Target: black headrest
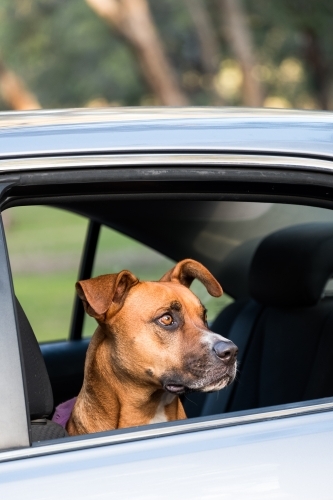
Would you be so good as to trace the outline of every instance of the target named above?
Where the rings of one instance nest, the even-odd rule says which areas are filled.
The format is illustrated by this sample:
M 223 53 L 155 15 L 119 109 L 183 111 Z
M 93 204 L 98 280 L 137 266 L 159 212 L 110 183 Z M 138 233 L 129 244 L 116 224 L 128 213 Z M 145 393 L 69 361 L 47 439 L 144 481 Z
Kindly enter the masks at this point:
M 22 349 L 28 396 L 28 401 L 31 421 L 32 420 L 49 416 L 53 410 L 53 397 L 52 390 L 48 375 L 42 354 L 31 326 L 18 300 L 16 300 L 16 306 L 18 321 L 18 325 Z
M 315 305 L 320 299 L 325 285 L 333 272 L 333 223 L 310 223 L 290 227 L 280 230 L 266 237 L 260 244 L 256 251 L 252 261 L 249 278 L 250 294 L 257 301 L 266 305 L 294 307 L 301 307 Z

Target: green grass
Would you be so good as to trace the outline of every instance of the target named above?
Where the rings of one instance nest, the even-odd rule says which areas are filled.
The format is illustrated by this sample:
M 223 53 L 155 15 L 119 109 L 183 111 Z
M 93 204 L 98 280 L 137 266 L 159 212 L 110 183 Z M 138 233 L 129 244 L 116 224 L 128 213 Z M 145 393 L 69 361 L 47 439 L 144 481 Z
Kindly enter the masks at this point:
M 62 210 L 45 207 L 37 207 L 18 207 L 7 210 L 5 214 L 9 213 L 9 217 L 13 219 L 6 234 L 7 240 L 11 255 L 20 255 L 41 250 L 45 255 L 50 255 L 53 257 L 59 252 L 76 252 L 81 249 L 87 226 L 87 222 L 85 218 Z
M 7 241 L 12 269 L 15 292 L 25 311 L 40 342 L 65 339 L 68 337 L 78 270 L 88 222 L 82 217 L 60 210 L 47 207 L 18 207 L 7 210 L 4 215 Z M 119 272 L 123 269 L 128 269 L 142 280 L 157 280 L 175 264 L 171 260 L 139 243 L 113 230 L 102 228 L 93 275 Z M 217 299 L 211 297 L 201 283 L 195 281 L 191 289 L 197 294 L 208 309 L 208 319 L 212 320 L 221 309 L 232 300 L 225 295 Z M 90 336 L 97 327 L 95 320 L 86 316 L 84 327 L 84 336 Z
M 52 340 L 62 340 L 68 338 L 70 322 L 75 292 L 74 285 L 77 278 L 75 270 L 71 273 L 59 273 L 55 274 L 51 273 L 40 275 L 18 275 L 14 276 L 14 284 L 15 292 L 30 321 L 36 335 L 37 339 L 41 342 Z
M 4 216 L 7 227 L 6 236 L 8 248 L 12 269 L 15 292 L 21 303 L 31 323 L 39 341 L 58 340 L 68 338 L 69 327 L 75 290 L 74 285 L 76 281 L 83 243 L 85 238 L 87 223 L 85 219 L 76 215 L 57 209 L 41 207 L 17 207 L 7 211 Z

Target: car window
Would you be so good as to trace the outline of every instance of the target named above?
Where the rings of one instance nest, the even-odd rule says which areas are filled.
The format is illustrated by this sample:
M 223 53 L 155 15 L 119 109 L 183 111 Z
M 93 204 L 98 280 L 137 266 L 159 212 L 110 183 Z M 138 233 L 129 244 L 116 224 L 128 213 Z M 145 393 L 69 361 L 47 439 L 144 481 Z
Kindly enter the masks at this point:
M 87 227 L 87 219 L 66 211 L 48 207 L 32 206 L 11 208 L 3 213 L 4 222 L 15 293 L 27 315 L 39 342 L 60 340 L 68 338 L 69 328 L 75 291 L 74 285 L 77 278 L 82 249 Z
M 170 255 L 178 254 L 183 258 L 194 258 L 211 269 L 226 290 L 233 294 L 234 300 L 225 293 L 219 298 L 211 297 L 199 280 L 194 280 L 191 288 L 208 310 L 208 321 L 214 324 L 213 331 L 233 340 L 245 357 L 239 356 L 239 371 L 231 389 L 232 397 L 217 397 L 216 393 L 194 392 L 184 396 L 185 413 L 189 418 L 294 403 L 333 396 L 333 387 L 328 376 L 321 384 L 322 366 L 329 372 L 331 363 L 325 355 L 331 352 L 330 338 L 327 345 L 326 327 L 331 328 L 331 267 L 326 265 L 333 254 L 330 243 L 333 232 L 332 212 L 325 209 L 293 205 L 241 204 L 229 202 L 212 209 L 211 205 L 186 203 L 177 222 L 165 205 L 163 223 L 154 224 L 160 207 L 157 203 L 143 206 L 137 203 L 133 217 L 115 218 L 123 212 L 123 205 L 100 205 L 87 201 L 81 206 L 73 204 L 72 209 L 96 221 L 105 219 L 123 232 L 101 226 L 92 273 L 92 277 L 128 269 L 141 280 L 157 280 L 175 265 L 175 261 L 149 246 L 150 242 Z M 74 292 L 87 228 L 87 219 L 59 209 L 44 207 L 21 207 L 7 210 L 4 217 L 10 259 L 14 281 L 15 292 L 29 319 L 39 341 L 67 339 L 71 320 Z M 96 321 L 85 314 L 83 341 L 45 344 L 42 349 L 56 405 L 77 396 L 82 386 L 84 363 L 88 339 L 96 329 Z M 243 280 L 247 295 L 232 293 L 238 282 Z M 314 264 L 322 281 L 319 288 L 310 272 Z M 255 287 L 249 285 L 251 272 L 255 279 Z M 287 373 L 281 359 L 290 367 Z M 323 243 L 323 254 L 316 253 Z M 173 226 L 172 237 L 166 229 Z M 276 226 L 268 223 L 272 216 Z M 293 353 L 297 351 L 298 355 L 296 364 Z M 284 351 L 283 346 L 288 344 L 291 348 Z M 259 246 L 261 253 L 255 261 Z M 136 235 L 137 239 L 123 233 Z M 242 338 L 247 339 L 242 347 Z
M 93 271 L 93 276 L 112 273 L 117 273 L 125 269 L 129 270 L 141 280 L 156 281 L 175 265 L 175 262 L 153 249 L 117 231 L 102 225 L 96 252 Z M 199 281 L 195 280 L 191 286 L 191 290 L 197 295 L 208 310 L 208 321 L 212 321 L 223 308 L 232 301 L 231 297 L 226 294 L 219 298 L 215 298 L 210 295 L 205 288 Z M 87 315 L 85 315 L 83 332 L 83 336 L 87 337 L 91 336 L 96 328 L 96 321 Z

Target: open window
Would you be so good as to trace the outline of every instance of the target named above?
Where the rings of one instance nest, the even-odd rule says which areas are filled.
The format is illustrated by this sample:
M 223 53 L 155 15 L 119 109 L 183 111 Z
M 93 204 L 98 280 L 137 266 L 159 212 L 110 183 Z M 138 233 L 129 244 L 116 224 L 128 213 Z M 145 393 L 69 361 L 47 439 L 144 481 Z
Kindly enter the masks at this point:
M 12 197 L 3 214 L 15 293 L 38 338 L 52 388 L 55 405 L 77 395 L 82 383 L 85 354 L 95 326 L 94 321 L 85 317 L 81 303 L 74 293 L 74 281 L 127 268 L 141 279 L 157 280 L 176 262 L 185 258 L 197 259 L 212 272 L 224 288 L 224 294 L 220 299 L 211 298 L 199 283 L 193 283 L 193 290 L 208 309 L 208 319 L 212 330 L 240 344 L 240 359 L 239 374 L 235 383 L 220 394 L 190 393 L 182 398 L 188 417 L 208 421 L 216 415 L 252 415 L 272 406 L 282 409 L 333 396 L 333 374 L 331 370 L 333 298 L 330 290 L 333 267 L 331 243 L 333 239 L 333 211 L 319 207 L 319 203 L 295 197 L 291 200 L 276 196 L 247 195 L 241 185 L 242 196 L 224 192 L 222 184 L 209 187 L 210 193 L 183 197 L 183 189 L 179 188 L 179 195 L 131 196 L 124 191 L 121 197 L 105 187 L 101 195 L 99 183 L 95 193 L 82 193 L 74 187 L 70 193 L 44 196 L 31 192 L 28 196 Z

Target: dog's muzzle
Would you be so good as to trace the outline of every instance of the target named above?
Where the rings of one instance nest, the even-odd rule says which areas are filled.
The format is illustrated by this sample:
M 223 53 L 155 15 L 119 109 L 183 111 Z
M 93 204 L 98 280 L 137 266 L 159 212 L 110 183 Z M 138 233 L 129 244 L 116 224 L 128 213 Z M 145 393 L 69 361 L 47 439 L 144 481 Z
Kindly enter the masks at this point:
M 217 341 L 209 347 L 209 352 L 204 353 L 202 362 L 199 358 L 192 358 L 189 363 L 185 363 L 183 370 L 177 373 L 170 373 L 161 381 L 163 386 L 164 390 L 175 395 L 180 395 L 187 392 L 197 391 L 208 392 L 219 390 L 233 382 L 236 374 L 238 348 L 233 342 L 220 336 L 219 341 L 217 334 Z

